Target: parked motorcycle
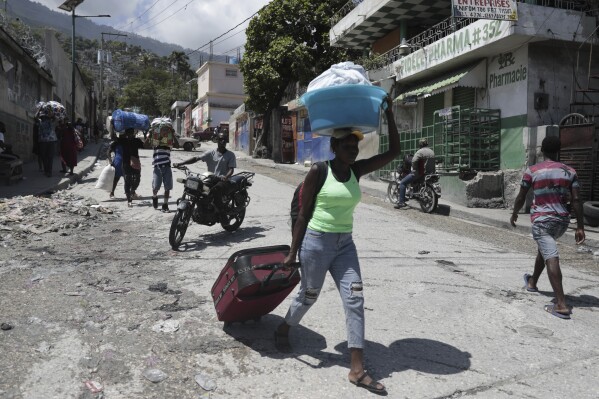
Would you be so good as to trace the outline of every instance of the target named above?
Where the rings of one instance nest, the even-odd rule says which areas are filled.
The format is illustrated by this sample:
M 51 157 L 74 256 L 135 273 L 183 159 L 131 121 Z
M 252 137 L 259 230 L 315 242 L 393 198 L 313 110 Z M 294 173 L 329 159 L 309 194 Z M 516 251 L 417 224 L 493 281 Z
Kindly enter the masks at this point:
M 169 235 L 169 243 L 173 249 L 177 249 L 181 243 L 191 221 L 200 224 L 210 226 L 220 222 L 223 229 L 231 232 L 237 230 L 244 220 L 246 209 L 249 204 L 250 198 L 246 189 L 252 185 L 252 180 L 255 174 L 251 172 L 241 172 L 229 177 L 230 186 L 223 194 L 223 211 L 226 216 L 226 222 L 221 222 L 221 212 L 214 204 L 215 199 L 212 189 L 221 179 L 210 172 L 199 174 L 191 172 L 185 165 L 176 168 L 185 172 L 186 178 L 177 178 L 177 182 L 184 184 L 184 193 L 177 201 L 177 209 L 171 224 Z
M 418 201 L 423 212 L 428 213 L 434 212 L 438 205 L 438 201 L 441 194 L 441 188 L 439 182 L 439 175 L 435 173 L 431 174 L 427 174 L 415 180 L 406 187 L 406 200 L 414 199 Z M 389 199 L 391 203 L 395 204 L 399 203 L 400 185 L 401 180 L 410 172 L 409 168 L 405 168 L 401 165 L 399 165 L 395 174 L 395 179 L 389 183 L 387 193 Z

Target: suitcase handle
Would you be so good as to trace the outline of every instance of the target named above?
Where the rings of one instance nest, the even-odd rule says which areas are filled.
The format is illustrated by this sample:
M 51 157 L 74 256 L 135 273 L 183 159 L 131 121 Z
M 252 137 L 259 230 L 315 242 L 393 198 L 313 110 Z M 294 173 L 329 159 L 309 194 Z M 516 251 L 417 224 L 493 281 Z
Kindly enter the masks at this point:
M 267 277 L 261 284 L 261 289 L 268 285 L 275 272 L 280 269 L 284 268 L 282 263 L 276 263 L 278 264 L 263 265 L 259 265 L 254 268 L 259 269 L 272 268 L 272 270 Z M 292 278 L 298 271 L 300 266 L 300 262 L 293 262 L 288 266 L 294 269 L 292 273 L 288 276 L 287 281 L 288 285 L 290 283 Z

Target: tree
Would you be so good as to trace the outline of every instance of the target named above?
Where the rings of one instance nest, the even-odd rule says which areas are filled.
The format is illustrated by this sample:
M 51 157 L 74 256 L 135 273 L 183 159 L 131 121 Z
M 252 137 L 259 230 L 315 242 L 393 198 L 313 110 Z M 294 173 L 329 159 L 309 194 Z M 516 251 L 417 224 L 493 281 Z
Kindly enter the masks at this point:
M 182 78 L 186 80 L 190 79 L 194 74 L 189 63 L 189 58 L 184 52 L 174 51 L 168 56 L 168 60 L 171 66 L 174 66 L 175 69 Z
M 339 48 L 332 47 L 329 43 L 330 18 L 345 4 L 346 0 L 274 0 L 258 12 L 257 16 L 251 20 L 246 32 L 245 54 L 239 65 L 244 77 L 244 87 L 247 94 L 246 107 L 264 116 L 264 128 L 262 137 L 258 139 L 257 148 L 264 144 L 268 133 L 271 113 L 280 103 L 288 85 L 293 82 L 304 85 L 335 63 L 345 61 L 358 55 Z
M 161 115 L 164 107 L 158 100 L 159 94 L 164 86 L 169 86 L 170 76 L 167 72 L 156 68 L 148 67 L 143 70 L 137 77 L 130 80 L 123 90 L 123 94 L 118 100 L 119 107 L 139 107 L 142 113 L 150 115 Z
M 123 90 L 123 95 L 119 98 L 118 103 L 120 107 L 139 107 L 141 113 L 157 116 L 169 114 L 172 103 L 178 99 L 185 99 L 189 96 L 187 87 L 181 76 L 172 74 L 165 69 L 149 67 L 144 69 L 138 76 L 130 80 Z

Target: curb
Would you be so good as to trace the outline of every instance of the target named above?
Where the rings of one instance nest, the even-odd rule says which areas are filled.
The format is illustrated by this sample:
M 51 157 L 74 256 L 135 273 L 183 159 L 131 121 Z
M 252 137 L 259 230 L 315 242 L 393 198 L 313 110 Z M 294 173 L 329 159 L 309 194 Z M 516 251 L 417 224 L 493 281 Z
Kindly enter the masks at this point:
M 41 196 L 46 195 L 50 192 L 54 192 L 67 189 L 72 185 L 79 182 L 93 170 L 102 150 L 105 146 L 106 142 L 104 140 L 99 144 L 98 150 L 96 154 L 91 156 L 92 160 L 89 165 L 81 169 L 76 172 L 71 176 L 66 176 L 67 180 L 63 181 L 52 187 L 44 189 L 38 191 L 33 194 L 35 196 Z M 89 155 L 86 159 L 91 157 Z
M 444 215 L 501 229 L 510 232 L 514 232 L 528 236 L 531 236 L 531 226 L 523 225 L 512 226 L 507 219 L 505 221 L 451 207 L 451 205 L 445 205 L 441 204 L 439 208 L 445 208 L 439 212 Z M 236 155 L 240 155 L 249 162 L 258 165 L 270 167 L 274 169 L 283 169 L 294 173 L 298 175 L 306 175 L 309 168 L 305 168 L 305 171 L 292 166 L 293 164 L 285 164 L 275 163 L 271 160 L 266 160 L 274 163 L 264 163 L 262 159 L 256 159 L 245 154 L 236 152 Z M 363 192 L 373 197 L 385 200 L 387 195 L 386 191 L 369 187 L 362 185 L 361 188 Z M 558 241 L 570 244 L 575 244 L 574 231 L 575 227 L 570 226 L 568 230 Z M 587 237 L 583 245 L 595 249 L 599 249 L 599 239 L 592 239 Z M 522 216 L 528 216 L 523 213 Z

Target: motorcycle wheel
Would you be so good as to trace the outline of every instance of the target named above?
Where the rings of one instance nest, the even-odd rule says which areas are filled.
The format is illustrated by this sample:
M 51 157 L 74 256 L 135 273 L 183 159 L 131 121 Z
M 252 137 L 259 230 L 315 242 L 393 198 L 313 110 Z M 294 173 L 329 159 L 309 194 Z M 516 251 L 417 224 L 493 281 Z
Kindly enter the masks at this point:
M 430 213 L 436 210 L 438 203 L 438 197 L 431 186 L 425 185 L 421 193 L 420 204 L 422 211 L 426 213 Z
M 244 219 L 246 211 L 245 207 L 243 210 L 236 214 L 229 217 L 229 224 L 225 224 L 221 222 L 221 225 L 223 229 L 229 232 L 232 232 L 238 229 L 242 223 Z
M 389 200 L 392 204 L 396 204 L 399 203 L 399 184 L 395 181 L 389 183 L 388 187 L 387 194 Z
M 169 235 L 169 243 L 174 250 L 177 250 L 181 243 L 188 227 L 192 212 L 192 209 L 188 208 L 185 210 L 177 210 L 177 211 L 172 221 L 170 230 Z

